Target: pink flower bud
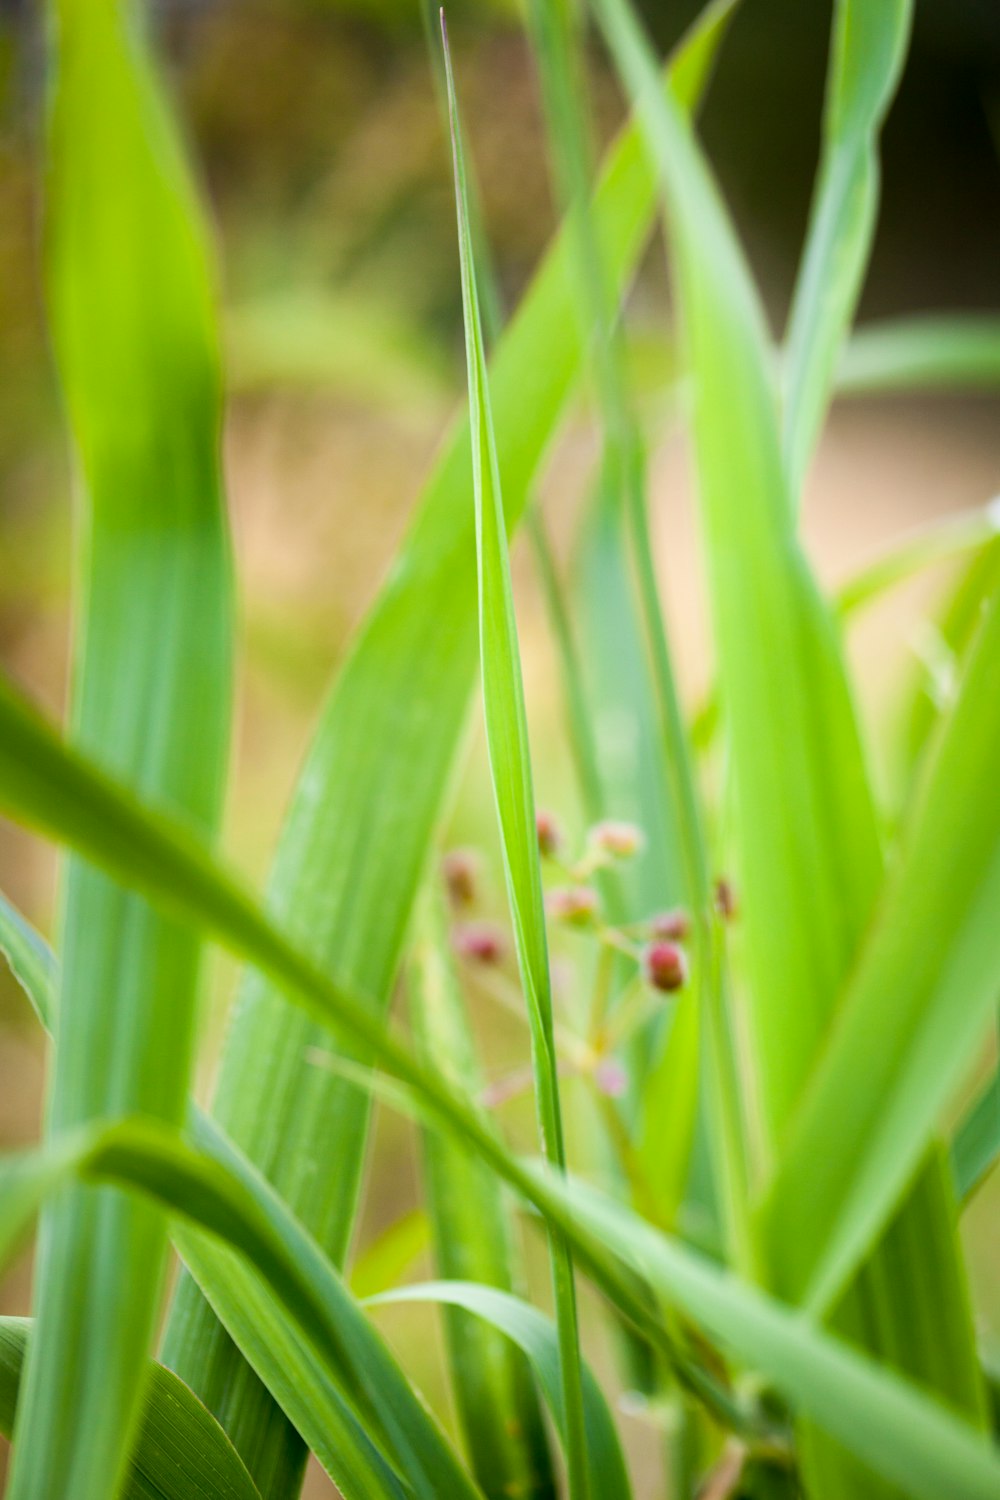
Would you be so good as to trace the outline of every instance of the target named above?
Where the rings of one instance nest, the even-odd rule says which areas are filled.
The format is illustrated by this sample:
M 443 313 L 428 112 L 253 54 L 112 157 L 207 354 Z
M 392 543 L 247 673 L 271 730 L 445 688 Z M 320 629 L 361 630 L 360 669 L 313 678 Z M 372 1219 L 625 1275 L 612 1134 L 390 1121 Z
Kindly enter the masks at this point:
M 596 824 L 589 830 L 587 840 L 591 847 L 615 859 L 629 859 L 640 851 L 644 843 L 644 837 L 640 829 L 633 824 L 622 821 L 608 820 Z
M 442 859 L 441 870 L 450 899 L 456 907 L 468 906 L 475 900 L 477 889 L 477 878 L 479 863 L 479 858 L 475 850 L 456 848 L 445 853 Z
M 536 825 L 539 850 L 543 857 L 550 858 L 556 855 L 562 847 L 564 842 L 561 828 L 553 814 L 543 810 L 539 810 L 536 815 Z
M 614 1099 L 621 1098 L 627 1090 L 629 1079 L 628 1072 L 618 1059 L 611 1057 L 601 1059 L 594 1071 L 594 1081 L 599 1091 L 606 1096 Z
M 455 951 L 462 959 L 472 963 L 492 966 L 500 963 L 505 955 L 506 945 L 504 935 L 495 924 L 487 922 L 469 922 L 456 927 L 452 930 L 452 944 Z
M 692 923 L 689 913 L 680 907 L 657 914 L 650 920 L 649 927 L 653 938 L 677 942 L 682 942 L 689 937 Z
M 642 965 L 644 977 L 650 986 L 661 992 L 672 992 L 682 987 L 687 980 L 688 972 L 687 960 L 683 951 L 676 943 L 660 939 L 648 945 L 643 954 Z
M 733 884 L 725 877 L 719 877 L 715 884 L 715 899 L 716 907 L 723 920 L 729 921 L 734 919 L 738 913 L 738 904 Z
M 587 927 L 592 925 L 597 918 L 599 907 L 596 895 L 588 886 L 577 885 L 556 888 L 549 892 L 546 901 L 546 910 L 553 919 L 575 927 Z

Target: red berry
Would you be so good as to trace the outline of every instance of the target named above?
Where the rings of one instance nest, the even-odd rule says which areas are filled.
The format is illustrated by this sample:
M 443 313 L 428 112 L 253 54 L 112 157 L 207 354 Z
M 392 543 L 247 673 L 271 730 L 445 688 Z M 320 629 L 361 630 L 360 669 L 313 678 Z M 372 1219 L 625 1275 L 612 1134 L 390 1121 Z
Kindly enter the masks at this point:
M 461 848 L 448 851 L 443 856 L 441 865 L 442 873 L 450 898 L 457 907 L 467 906 L 473 903 L 476 896 L 479 859 L 475 851 Z
M 487 922 L 470 922 L 454 928 L 452 934 L 453 947 L 460 957 L 470 962 L 486 965 L 495 965 L 501 962 L 505 953 L 506 945 L 503 933 L 495 924 Z
M 659 940 L 647 945 L 643 955 L 643 971 L 646 982 L 660 992 L 672 992 L 682 987 L 687 980 L 688 968 L 684 952 L 675 942 Z
M 599 906 L 596 894 L 587 886 L 579 885 L 556 888 L 549 892 L 546 901 L 546 910 L 553 919 L 577 927 L 591 926 L 598 916 Z
M 593 826 L 588 833 L 588 843 L 594 848 L 616 859 L 625 859 L 633 857 L 643 846 L 644 838 L 640 829 L 631 823 L 615 820 L 605 820 Z
M 559 823 L 551 813 L 540 809 L 536 815 L 536 827 L 539 850 L 543 857 L 550 858 L 556 855 L 563 845 L 563 836 Z

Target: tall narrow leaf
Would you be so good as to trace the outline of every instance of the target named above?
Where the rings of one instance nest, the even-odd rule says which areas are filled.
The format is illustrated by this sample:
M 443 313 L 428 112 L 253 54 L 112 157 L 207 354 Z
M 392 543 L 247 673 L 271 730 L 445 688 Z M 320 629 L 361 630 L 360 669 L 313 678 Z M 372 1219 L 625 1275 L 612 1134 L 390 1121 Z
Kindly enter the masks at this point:
M 525 1359 L 500 1332 L 456 1306 L 445 1311 L 445 1327 L 455 1400 L 474 1470 L 486 1495 L 501 1500 L 512 1494 L 528 1496 L 552 1495 L 554 1484 L 546 1437 L 531 1372 Z M 501 1184 L 460 1143 L 427 1129 L 423 1135 L 424 1178 L 437 1270 L 448 1280 L 479 1283 L 509 1295 L 513 1290 L 513 1243 Z M 441 905 L 428 894 L 420 905 L 410 974 L 409 1009 L 417 1050 L 440 1068 L 467 1093 L 474 1096 L 482 1084 L 457 976 L 445 945 Z
M 56 354 L 78 459 L 83 509 L 79 524 L 82 599 L 78 608 L 72 715 L 77 738 L 130 783 L 211 829 L 218 815 L 226 754 L 229 696 L 229 575 L 218 458 L 220 400 L 209 259 L 185 166 L 142 44 L 139 15 L 127 0 L 60 0 L 53 4 L 53 86 L 48 142 L 49 306 Z M 10 1494 L 16 1500 L 44 1495 L 112 1496 L 123 1471 L 140 1407 L 167 1243 L 162 1215 L 113 1191 L 73 1188 L 47 1210 L 42 1223 L 36 1291 L 37 1319 L 19 1408 Z M 90 1119 L 135 1111 L 177 1122 L 186 1105 L 198 964 L 197 939 L 75 858 L 69 862 L 62 904 L 62 947 L 67 958 L 46 1123 L 52 1136 Z
M 553 1023 L 551 988 L 527 724 L 508 557 L 504 512 L 469 227 L 463 149 L 446 31 L 444 41 L 453 150 L 468 373 L 479 602 L 480 655 L 487 743 L 518 962 L 531 1030 L 536 1103 L 544 1153 L 556 1166 L 566 1166 Z M 558 1232 L 549 1233 L 559 1343 L 561 1384 L 570 1493 L 574 1500 L 585 1500 L 589 1488 L 575 1284 L 570 1247 Z
M 942 727 L 878 916 L 851 982 L 840 1018 L 793 1123 L 771 1192 L 768 1213 L 776 1254 L 794 1291 L 821 1303 L 840 1287 L 895 1204 L 941 1118 L 942 1110 L 986 1033 L 996 1000 L 1000 952 L 995 915 L 1000 894 L 1000 808 L 995 793 L 996 754 L 1000 739 L 1000 695 L 994 690 L 1000 665 L 1000 593 L 980 627 L 956 704 Z M 783 1235 L 793 1205 L 799 1231 L 793 1238 Z M 825 1145 L 833 1132 L 837 1149 Z
M 783 447 L 791 495 L 797 504 L 806 467 L 821 426 L 840 344 L 854 315 L 873 236 L 878 196 L 877 136 L 901 72 L 912 20 L 912 0 L 837 0 L 824 120 L 822 160 L 811 213 L 809 232 L 793 299 L 786 342 L 785 397 Z

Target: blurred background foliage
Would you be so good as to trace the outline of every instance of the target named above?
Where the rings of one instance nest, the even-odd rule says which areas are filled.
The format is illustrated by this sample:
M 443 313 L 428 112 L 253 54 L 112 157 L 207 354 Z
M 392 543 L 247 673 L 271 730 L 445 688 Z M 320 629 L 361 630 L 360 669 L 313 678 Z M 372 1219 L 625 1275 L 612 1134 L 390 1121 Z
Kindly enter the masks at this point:
M 240 730 L 226 845 L 243 867 L 261 875 L 325 684 L 394 551 L 430 458 L 463 388 L 461 305 L 449 163 L 428 61 L 422 0 L 156 0 L 149 12 L 216 224 L 231 400 L 225 438 L 242 607 Z M 70 471 L 41 304 L 43 45 L 39 7 L 32 0 L 0 1 L 0 656 L 54 708 L 61 709 L 66 663 L 71 524 Z M 883 137 L 883 197 L 877 239 L 860 318 L 940 310 L 996 309 L 1000 303 L 1000 11 L 994 0 L 921 0 L 906 74 Z M 817 153 L 831 7 L 794 0 L 744 0 L 723 50 L 701 128 L 760 275 L 776 333 L 781 329 L 804 229 Z M 995 396 L 921 395 L 837 406 L 809 482 L 805 531 L 824 578 L 834 582 L 911 524 L 983 502 L 1000 489 L 1000 427 Z M 515 0 L 454 0 L 448 9 L 464 111 L 503 298 L 511 309 L 555 223 L 535 79 Z M 665 428 L 653 469 L 654 522 L 682 687 L 693 705 L 709 671 L 682 443 Z M 541 801 L 574 821 L 551 650 L 532 571 L 520 547 L 514 556 Z M 874 725 L 892 721 L 882 688 L 919 641 L 918 616 L 941 583 L 941 573 L 901 590 L 872 613 L 851 640 Z M 0 1144 L 8 1146 L 36 1136 L 41 1088 L 41 1046 L 5 973 L 0 975 Z M 668 371 L 665 266 L 657 243 L 631 296 L 629 325 L 635 380 L 653 420 Z M 595 445 L 583 412 L 551 465 L 545 496 L 560 557 L 566 560 Z M 0 884 L 45 930 L 51 930 L 54 864 L 47 849 L 0 827 Z M 414 1198 L 405 1126 L 381 1122 L 365 1234 L 402 1213 Z M 481 755 L 457 795 L 454 838 L 494 847 Z M 967 1216 L 972 1271 L 983 1292 L 1000 1201 L 995 1181 Z M 684 30 L 700 0 L 646 0 L 647 19 L 664 49 Z M 592 51 L 593 108 L 603 137 L 618 123 L 622 106 L 602 54 Z M 492 1059 L 519 1057 L 523 1036 L 491 1009 Z M 211 1025 L 217 1030 L 230 975 L 218 963 Z M 26 1269 L 7 1287 L 6 1306 L 24 1308 Z M 983 1318 L 1000 1341 L 1000 1308 L 983 1304 Z M 410 1314 L 394 1315 L 393 1336 L 406 1339 Z M 499 864 L 493 864 L 495 907 L 502 908 Z

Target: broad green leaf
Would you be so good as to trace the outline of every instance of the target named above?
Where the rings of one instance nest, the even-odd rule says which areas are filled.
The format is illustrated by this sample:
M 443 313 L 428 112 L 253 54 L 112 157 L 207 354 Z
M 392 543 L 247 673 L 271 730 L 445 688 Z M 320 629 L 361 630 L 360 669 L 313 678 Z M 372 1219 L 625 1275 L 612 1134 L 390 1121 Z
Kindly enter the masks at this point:
M 838 392 L 847 395 L 926 389 L 959 390 L 995 389 L 1000 383 L 1000 319 L 960 314 L 945 316 L 924 316 L 870 323 L 856 330 L 843 350 L 837 363 L 836 380 Z
M 565 1442 L 565 1425 L 559 1369 L 558 1335 L 552 1321 L 540 1311 L 511 1293 L 486 1285 L 456 1279 L 404 1286 L 369 1299 L 369 1305 L 434 1301 L 447 1308 L 464 1309 L 474 1322 L 482 1321 L 521 1350 L 534 1369 L 554 1419 Z M 632 1490 L 611 1412 L 598 1384 L 587 1364 L 582 1367 L 589 1469 L 595 1494 L 629 1500 Z
M 546 1157 L 562 1169 L 566 1160 L 553 1023 L 552 997 L 527 720 L 509 562 L 504 510 L 469 223 L 462 136 L 446 32 L 444 43 L 456 197 L 469 394 L 478 589 L 480 658 L 486 739 L 519 972 L 531 1030 L 535 1100 L 541 1140 Z M 550 1255 L 556 1314 L 570 1500 L 585 1500 L 590 1491 L 575 1281 L 570 1247 L 557 1231 L 549 1231 Z
M 995 795 L 996 754 L 1000 739 L 1000 698 L 995 689 L 1000 663 L 1000 595 L 980 627 L 955 705 L 939 733 L 875 923 L 851 980 L 840 1016 L 795 1118 L 767 1201 L 766 1220 L 786 1286 L 819 1307 L 841 1288 L 905 1189 L 985 1031 L 996 1001 L 1000 951 L 995 915 L 1000 897 L 1000 805 Z
M 0 893 L 0 951 L 6 959 L 13 975 L 29 1000 L 38 1018 L 46 1029 L 51 1031 L 55 1012 L 55 990 L 57 979 L 55 960 L 47 944 L 1 891 Z
M 485 1494 L 503 1500 L 510 1495 L 553 1495 L 554 1482 L 545 1432 L 529 1365 L 505 1337 L 478 1319 L 453 1308 L 445 1312 L 445 1331 L 454 1398 L 473 1468 Z M 425 1196 L 432 1229 L 436 1270 L 448 1280 L 486 1284 L 509 1296 L 514 1290 L 514 1247 L 501 1183 L 461 1143 L 426 1129 L 422 1140 Z M 419 905 L 409 973 L 408 1008 L 418 1054 L 433 1062 L 465 1093 L 474 1097 L 483 1086 L 457 975 L 447 950 L 441 901 L 428 892 Z
M 54 0 L 50 6 L 53 47 L 47 183 L 48 303 L 54 348 L 75 448 L 83 510 L 71 712 L 76 738 L 124 779 L 211 830 L 220 810 L 227 751 L 230 687 L 230 584 L 219 454 L 221 396 L 209 255 L 183 157 L 144 48 L 132 0 Z M 43 1213 L 35 1288 L 36 1324 L 26 1368 L 9 1493 L 16 1500 L 47 1494 L 104 1497 L 116 1492 L 141 1404 L 146 1359 L 155 1328 L 167 1245 L 162 1214 L 112 1191 L 73 1187 Z M 45 1127 L 51 1136 L 94 1118 L 134 1111 L 175 1122 L 182 1118 L 188 1092 L 199 955 L 196 933 L 168 921 L 79 861 L 69 860 L 62 898 L 60 947 L 67 959 Z
M 797 503 L 808 462 L 822 424 L 839 348 L 855 311 L 872 242 L 878 199 L 877 137 L 903 67 L 912 19 L 912 0 L 837 0 L 823 128 L 823 148 L 806 243 L 793 298 L 785 349 L 783 448 L 791 495 Z
M 145 1396 L 139 1420 L 136 1443 L 122 1491 L 122 1500 L 216 1500 L 257 1500 L 258 1492 L 230 1441 L 211 1415 L 183 1383 L 164 1367 L 152 1364 L 145 1382 Z M 31 1337 L 31 1322 L 27 1319 L 0 1317 L 0 1431 L 9 1438 L 12 1432 L 19 1386 L 27 1348 Z
M 338 677 L 298 784 L 270 879 L 269 905 L 317 958 L 366 993 L 373 1017 L 388 1005 L 413 901 L 449 781 L 474 680 L 476 657 L 475 541 L 469 493 L 471 451 L 468 421 L 461 418 L 426 484 L 412 527 Z M 229 1030 L 212 1113 L 279 1190 L 339 1265 L 349 1244 L 365 1151 L 369 1103 L 364 1092 L 304 1061 L 322 1037 L 306 1019 L 290 1013 L 279 987 L 250 975 L 241 993 Z M 530 487 L 579 380 L 584 352 L 574 312 L 570 246 L 564 231 L 551 248 L 495 353 L 490 375 L 508 528 L 518 523 Z M 608 281 L 618 295 L 626 287 L 654 219 L 654 179 L 636 129 L 629 125 L 611 150 L 595 193 L 594 210 Z M 183 1283 L 164 1347 L 195 1390 L 203 1375 L 228 1392 L 219 1415 L 230 1433 L 236 1424 L 251 1435 L 274 1420 L 267 1394 L 248 1389 L 237 1357 L 220 1343 L 206 1308 L 198 1319 L 190 1307 L 194 1289 Z M 688 101 L 698 96 L 721 29 L 714 15 L 692 34 L 675 64 L 678 88 Z M 266 1448 L 288 1454 L 287 1483 L 305 1458 L 278 1424 Z M 327 1172 L 330 1140 L 338 1141 L 340 1171 Z
M 652 1228 L 636 1214 L 587 1187 L 545 1171 L 548 1195 L 563 1202 L 581 1229 L 593 1235 L 644 1278 L 663 1303 L 679 1307 L 747 1367 L 769 1378 L 794 1410 L 814 1421 L 878 1474 L 916 1500 L 990 1500 L 1000 1485 L 1000 1452 L 975 1429 L 908 1381 L 816 1326 L 801 1310 L 784 1305 Z

